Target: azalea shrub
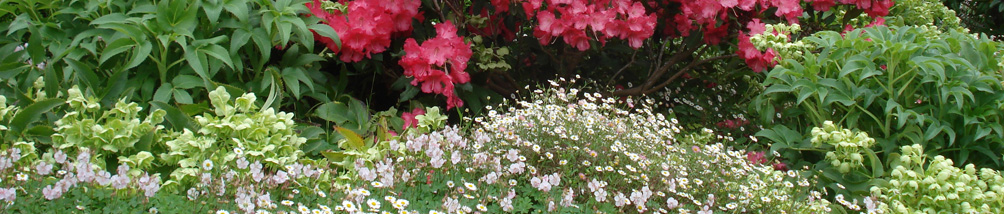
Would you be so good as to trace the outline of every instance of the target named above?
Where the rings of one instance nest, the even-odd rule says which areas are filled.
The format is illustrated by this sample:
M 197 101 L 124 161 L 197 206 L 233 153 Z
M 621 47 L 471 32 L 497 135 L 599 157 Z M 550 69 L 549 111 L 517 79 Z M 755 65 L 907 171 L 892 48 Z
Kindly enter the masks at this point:
M 776 64 L 776 53 L 770 48 L 747 45 L 751 36 L 763 32 L 756 27 L 764 24 L 797 23 L 801 19 L 832 23 L 832 17 L 850 10 L 873 18 L 888 14 L 892 1 L 811 1 L 738 0 L 734 1 L 637 1 L 633 0 L 589 1 L 511 0 L 462 2 L 458 1 L 423 2 L 416 0 L 397 0 L 387 4 L 372 0 L 353 0 L 337 1 L 315 0 L 306 4 L 311 17 L 317 17 L 334 30 L 338 38 L 318 34 L 314 37 L 328 48 L 322 54 L 331 59 L 324 65 L 342 66 L 340 71 L 352 74 L 372 72 L 385 78 L 372 77 L 374 81 L 393 82 L 391 90 L 399 93 L 398 103 L 414 100 L 430 104 L 428 96 L 419 96 L 418 92 L 438 95 L 431 100 L 445 100 L 447 110 L 469 103 L 477 110 L 491 102 L 485 96 L 511 94 L 524 84 L 558 75 L 568 77 L 578 73 L 590 77 L 609 79 L 608 84 L 633 85 L 611 93 L 619 95 L 636 95 L 656 93 L 685 73 L 707 70 L 719 65 L 714 62 L 730 59 L 745 60 L 746 64 L 758 72 Z M 720 63 L 731 69 L 742 69 L 740 63 Z M 467 67 L 468 62 L 479 65 Z

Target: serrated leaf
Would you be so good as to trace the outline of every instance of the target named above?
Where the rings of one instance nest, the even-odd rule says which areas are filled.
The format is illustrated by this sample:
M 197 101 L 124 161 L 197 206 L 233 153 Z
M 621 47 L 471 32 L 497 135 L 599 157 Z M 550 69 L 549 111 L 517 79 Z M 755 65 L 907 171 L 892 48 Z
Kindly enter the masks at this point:
M 30 124 L 36 121 L 44 114 L 51 111 L 54 108 L 64 104 L 64 100 L 57 98 L 50 98 L 33 103 L 27 106 L 20 111 L 10 121 L 8 128 L 13 133 L 19 133 L 29 127 Z
M 223 5 L 222 2 L 216 1 L 205 1 L 202 5 L 202 7 L 205 12 L 210 23 L 211 24 L 215 25 L 219 19 L 221 13 L 223 9 Z
M 109 23 L 126 23 L 126 18 L 130 18 L 124 14 L 120 13 L 112 13 L 100 17 L 91 21 L 91 22 L 88 24 L 98 26 L 96 25 L 101 25 Z
M 226 49 L 219 45 L 214 44 L 210 45 L 203 49 L 201 49 L 207 56 L 211 56 L 216 59 L 220 60 L 230 68 L 234 70 L 233 62 L 229 54 Z
M 193 100 L 191 96 L 187 91 L 175 89 L 173 92 L 174 97 L 176 102 L 183 104 L 192 104 Z
M 99 64 L 102 64 L 112 57 L 116 55 L 120 54 L 134 47 L 135 47 L 135 43 L 131 39 L 127 38 L 120 38 L 108 44 L 104 49 L 99 60 Z
M 152 43 L 146 42 L 137 46 L 136 52 L 132 53 L 132 57 L 127 65 L 122 69 L 130 69 L 135 67 L 139 65 L 145 61 L 147 57 L 149 57 L 152 51 L 153 47 Z
M 185 52 L 184 57 L 186 61 L 191 67 L 202 79 L 207 80 L 210 78 L 206 70 L 205 61 L 204 57 L 199 54 L 194 48 L 191 48 Z
M 190 89 L 204 86 L 204 81 L 201 79 L 197 77 L 189 75 L 177 75 L 172 81 L 174 88 L 181 89 Z
M 224 0 L 224 6 L 223 8 L 235 16 L 239 21 L 246 22 L 250 13 L 248 11 L 247 1 L 241 0 Z
M 162 85 L 155 91 L 153 98 L 153 101 L 165 102 L 169 102 L 172 95 L 171 91 L 173 90 L 173 85 L 170 83 L 166 83 Z

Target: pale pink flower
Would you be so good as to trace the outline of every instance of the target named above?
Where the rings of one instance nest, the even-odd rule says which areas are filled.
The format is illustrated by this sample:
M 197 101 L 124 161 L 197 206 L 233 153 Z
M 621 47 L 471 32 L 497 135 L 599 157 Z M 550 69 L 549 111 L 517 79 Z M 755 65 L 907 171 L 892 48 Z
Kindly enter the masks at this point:
M 63 151 L 59 150 L 57 150 L 53 157 L 55 158 L 56 163 L 62 164 L 65 163 L 67 156 Z
M 59 187 L 55 188 L 54 189 L 52 185 L 47 185 L 47 186 L 43 188 L 42 192 L 45 199 L 49 200 L 53 200 L 60 197 L 62 195 L 62 191 Z
M 15 188 L 0 188 L 0 199 L 6 200 L 9 202 L 14 202 L 17 193 Z
M 51 173 L 52 171 L 53 165 L 49 164 L 45 162 L 39 162 L 36 166 L 35 168 L 37 173 L 40 175 L 47 175 Z

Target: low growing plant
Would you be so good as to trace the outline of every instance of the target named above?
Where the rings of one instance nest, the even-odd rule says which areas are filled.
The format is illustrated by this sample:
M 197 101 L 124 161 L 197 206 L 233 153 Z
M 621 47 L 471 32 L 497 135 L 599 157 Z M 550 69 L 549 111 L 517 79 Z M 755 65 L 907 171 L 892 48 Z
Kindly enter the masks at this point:
M 925 154 L 923 147 L 917 143 L 909 146 L 902 146 L 900 156 L 893 162 L 897 165 L 893 168 L 888 184 L 873 187 L 870 192 L 880 201 L 887 205 L 882 209 L 887 209 L 893 213 L 932 213 L 936 212 L 961 213 L 994 213 L 1004 210 L 1004 180 L 999 171 L 988 168 L 982 168 L 978 170 L 974 164 L 968 164 L 963 168 L 956 167 L 953 161 L 940 155 L 931 158 Z
M 172 182 L 192 181 L 197 177 L 201 164 L 206 160 L 218 162 L 230 162 L 241 156 L 246 156 L 248 161 L 259 161 L 267 167 L 273 169 L 296 163 L 299 157 L 303 155 L 300 146 L 307 140 L 294 131 L 293 113 L 277 112 L 272 108 L 258 109 L 256 102 L 256 96 L 252 93 L 247 93 L 235 99 L 231 99 L 231 95 L 221 86 L 209 93 L 209 98 L 213 107 L 213 114 L 208 113 L 195 117 L 195 121 L 200 128 L 195 131 L 186 129 L 181 132 L 171 133 L 171 139 L 164 142 L 168 151 L 160 156 L 167 164 L 178 164 L 178 168 L 171 173 Z
M 389 144 L 394 152 L 383 160 L 372 163 L 357 161 L 355 168 L 356 181 L 342 187 L 336 198 L 344 197 L 335 210 L 374 212 L 408 210 L 422 212 L 546 212 L 569 213 L 596 212 L 747 212 L 784 210 L 790 212 L 829 211 L 829 202 L 822 198 L 822 193 L 811 191 L 814 182 L 797 171 L 774 171 L 771 166 L 754 165 L 747 162 L 745 152 L 729 150 L 720 144 L 685 144 L 677 142 L 674 136 L 680 131 L 677 124 L 651 111 L 650 103 L 640 103 L 633 109 L 622 109 L 614 98 L 602 98 L 599 94 L 581 93 L 576 89 L 537 90 L 530 101 L 520 101 L 501 112 L 487 108 L 488 116 L 476 118 L 470 135 L 455 126 L 427 133 L 417 132 L 403 136 L 402 141 Z

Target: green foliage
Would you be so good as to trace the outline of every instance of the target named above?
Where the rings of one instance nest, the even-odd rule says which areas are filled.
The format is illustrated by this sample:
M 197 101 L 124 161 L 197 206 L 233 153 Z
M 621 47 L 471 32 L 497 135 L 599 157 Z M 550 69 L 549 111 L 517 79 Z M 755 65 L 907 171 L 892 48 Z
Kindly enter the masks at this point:
M 113 157 L 132 154 L 141 151 L 149 151 L 152 143 L 164 126 L 159 125 L 164 119 L 166 112 L 162 110 L 153 110 L 141 121 L 139 115 L 143 108 L 136 103 L 126 103 L 124 99 L 116 103 L 114 108 L 104 112 L 94 98 L 85 96 L 75 85 L 67 91 L 68 96 L 66 102 L 70 107 L 69 111 L 59 120 L 55 122 L 55 129 L 56 133 L 52 135 L 52 148 L 67 151 L 75 151 L 81 148 L 88 148 L 100 155 Z
M 901 145 L 922 144 L 933 153 L 955 159 L 961 163 L 973 163 L 979 166 L 1004 166 L 1000 151 L 1004 151 L 1004 135 L 1002 107 L 1004 96 L 999 73 L 1002 69 L 996 55 L 1002 45 L 985 38 L 957 32 L 946 33 L 937 38 L 921 37 L 926 29 L 908 26 L 888 28 L 880 26 L 849 32 L 842 36 L 836 32 L 822 32 L 805 39 L 816 45 L 818 53 L 809 53 L 799 60 L 787 59 L 767 74 L 764 93 L 757 97 L 751 105 L 751 110 L 759 112 L 762 121 L 776 124 L 771 131 L 763 131 L 759 136 L 774 133 L 775 146 L 787 160 L 811 160 L 818 159 L 791 148 L 805 147 L 808 143 L 801 133 L 808 133 L 808 127 L 819 126 L 825 121 L 832 121 L 840 126 L 868 133 L 874 137 L 878 146 L 877 152 L 882 160 L 889 160 L 888 156 Z
M 885 209 L 894 213 L 944 213 L 994 213 L 1004 209 L 1004 180 L 999 171 L 987 168 L 976 169 L 975 165 L 969 163 L 963 168 L 956 167 L 952 160 L 940 155 L 936 156 L 932 159 L 924 154 L 924 149 L 919 143 L 907 146 L 902 146 L 900 156 L 893 162 L 896 166 L 892 171 L 888 184 L 872 188 L 872 194 L 884 203 Z
M 957 16 L 956 11 L 949 8 L 943 4 L 938 0 L 901 0 L 896 2 L 890 9 L 890 14 L 887 18 L 887 24 L 897 26 L 903 25 L 920 26 L 939 28 L 946 30 L 969 31 L 961 25 L 961 19 Z
M 33 79 L 43 75 L 47 77 L 45 84 L 49 97 L 54 97 L 55 92 L 77 84 L 101 99 L 101 105 L 110 106 L 124 96 L 133 101 L 155 101 L 167 103 L 192 104 L 202 103 L 205 92 L 220 85 L 232 86 L 261 93 L 273 92 L 280 101 L 284 97 L 300 98 L 305 95 L 329 89 L 324 86 L 329 77 L 319 71 L 321 57 L 313 53 L 314 41 L 312 30 L 323 32 L 333 31 L 327 25 L 317 24 L 318 18 L 299 16 L 307 10 L 303 4 L 310 0 L 282 0 L 278 1 L 248 0 L 151 1 L 147 0 L 109 1 L 47 1 L 28 0 L 8 2 L 0 6 L 0 55 L 1 80 L 0 93 L 9 96 L 26 91 L 29 84 L 18 80 Z M 325 97 L 322 93 L 311 96 Z
M 254 94 L 248 93 L 231 100 L 231 96 L 223 87 L 219 87 L 209 93 L 209 98 L 212 103 L 214 114 L 207 114 L 196 116 L 194 120 L 200 128 L 196 132 L 186 129 L 180 133 L 171 134 L 172 139 L 164 142 L 168 149 L 167 153 L 161 154 L 161 158 L 168 164 L 178 164 L 178 168 L 171 173 L 172 180 L 180 182 L 198 175 L 200 164 L 207 160 L 218 162 L 229 162 L 245 153 L 249 161 L 260 161 L 268 167 L 277 168 L 294 163 L 304 154 L 299 147 L 306 142 L 306 138 L 300 137 L 295 131 L 295 123 L 292 119 L 294 114 L 283 112 L 277 112 L 271 107 L 259 110 L 255 102 L 256 98 Z

